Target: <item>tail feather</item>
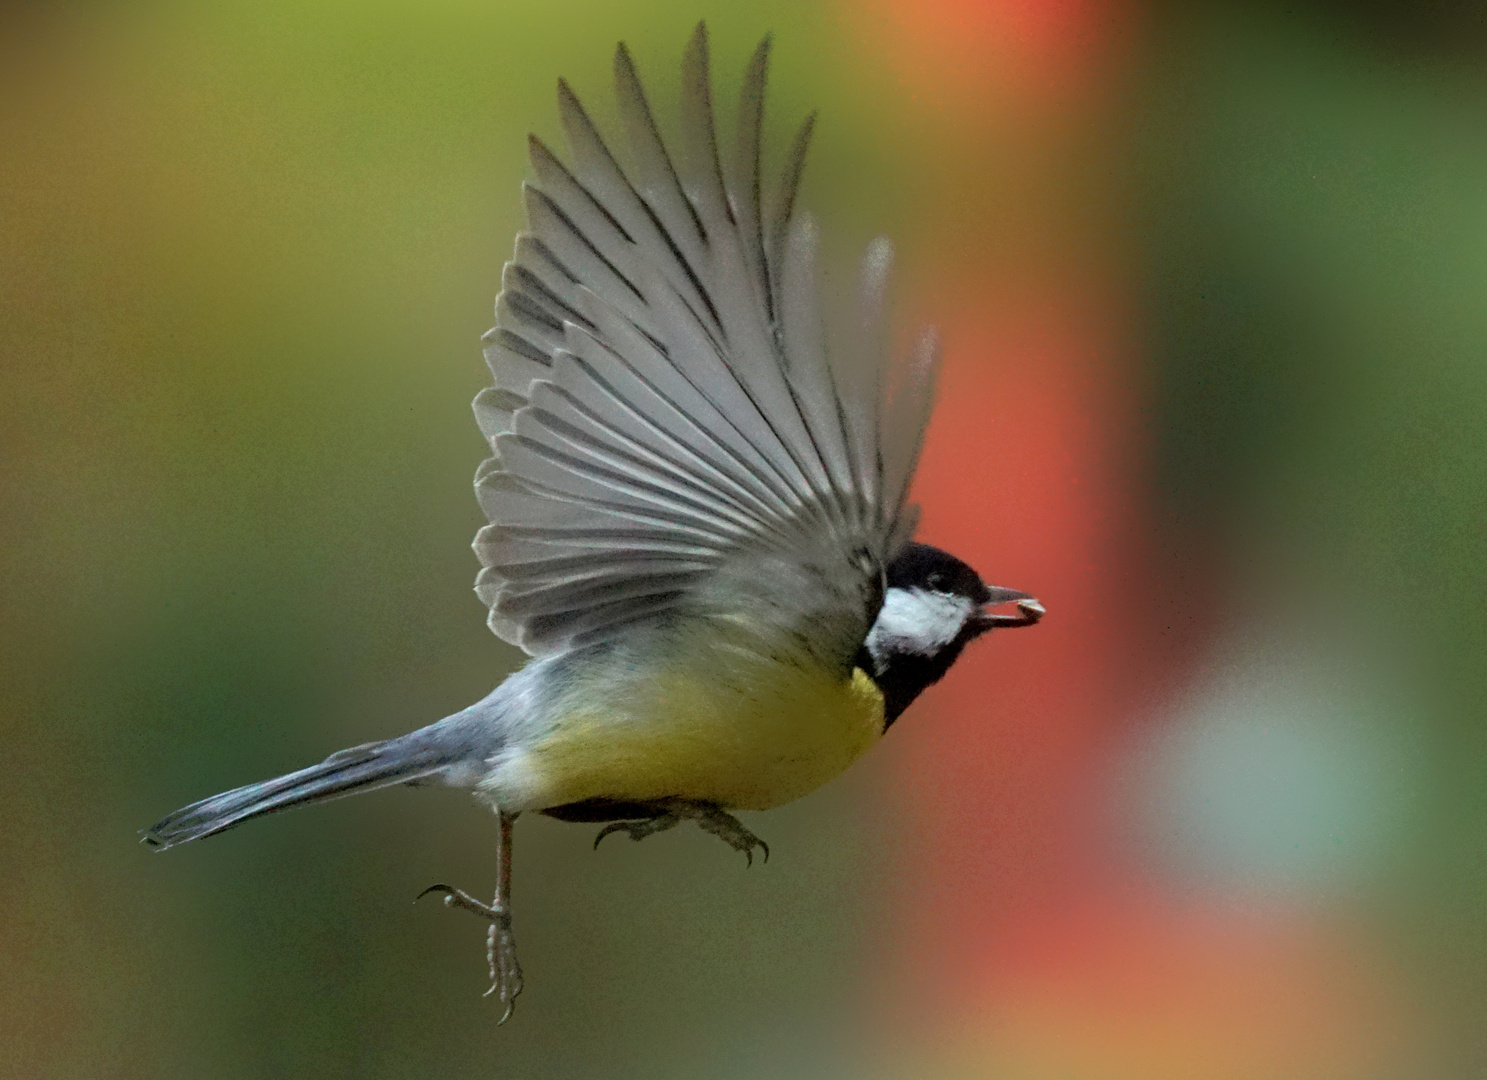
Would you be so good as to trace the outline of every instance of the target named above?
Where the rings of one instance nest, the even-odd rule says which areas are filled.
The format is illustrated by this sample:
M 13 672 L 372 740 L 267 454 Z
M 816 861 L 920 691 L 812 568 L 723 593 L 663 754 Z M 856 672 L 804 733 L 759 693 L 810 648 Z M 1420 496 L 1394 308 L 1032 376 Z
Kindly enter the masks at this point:
M 420 747 L 404 738 L 362 745 L 337 752 L 319 764 L 266 781 L 248 785 L 209 797 L 173 812 L 144 832 L 143 843 L 161 850 L 222 831 L 255 817 L 292 807 L 414 781 L 440 771 L 448 762 L 448 756 L 430 747 Z

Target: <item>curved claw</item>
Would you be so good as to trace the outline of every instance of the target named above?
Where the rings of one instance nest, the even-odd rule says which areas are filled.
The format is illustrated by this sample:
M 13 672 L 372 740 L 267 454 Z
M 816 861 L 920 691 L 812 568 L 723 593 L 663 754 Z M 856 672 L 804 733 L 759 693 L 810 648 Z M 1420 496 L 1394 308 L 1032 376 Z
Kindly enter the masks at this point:
M 755 847 L 762 849 L 765 862 L 769 857 L 769 848 L 767 844 L 729 814 L 714 806 L 703 806 L 698 809 L 695 819 L 703 830 L 717 836 L 736 850 L 741 851 L 746 855 L 747 865 L 752 867 L 752 852 Z
M 631 840 L 637 842 L 647 837 L 674 827 L 683 819 L 680 815 L 669 809 L 652 817 L 639 820 L 624 820 L 612 822 L 602 828 L 595 838 L 594 845 L 595 850 L 603 838 L 611 833 L 623 831 L 628 833 Z
M 494 923 L 510 923 L 510 913 L 483 903 L 459 889 L 440 882 L 424 890 L 415 899 L 415 903 L 431 893 L 440 892 L 444 893 L 444 903 L 446 907 L 458 907 L 472 912 Z
M 615 832 L 628 830 L 630 823 L 621 821 L 609 823 L 602 828 L 596 836 L 593 843 L 593 849 L 597 850 L 600 842 L 607 836 Z M 632 839 L 636 839 L 632 833 Z
M 769 860 L 769 847 L 766 842 L 756 837 L 752 837 L 753 842 L 763 851 L 763 857 L 762 861 L 766 864 Z M 752 855 L 753 845 L 745 847 L 739 847 L 738 850 L 742 850 L 746 857 L 746 865 L 751 868 L 752 866 Z

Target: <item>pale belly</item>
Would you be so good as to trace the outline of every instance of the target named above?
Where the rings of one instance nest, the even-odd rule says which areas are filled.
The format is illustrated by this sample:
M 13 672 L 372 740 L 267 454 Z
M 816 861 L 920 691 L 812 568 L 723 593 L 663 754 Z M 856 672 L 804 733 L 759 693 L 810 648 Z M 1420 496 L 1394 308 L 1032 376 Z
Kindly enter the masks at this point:
M 636 802 L 673 798 L 707 802 L 731 809 L 767 809 L 801 797 L 845 770 L 883 734 L 883 697 L 861 669 L 844 679 L 793 664 L 730 650 L 709 649 L 658 667 L 603 667 L 563 696 L 564 704 L 547 731 L 498 763 L 483 788 L 508 809 L 542 809 L 595 799 Z

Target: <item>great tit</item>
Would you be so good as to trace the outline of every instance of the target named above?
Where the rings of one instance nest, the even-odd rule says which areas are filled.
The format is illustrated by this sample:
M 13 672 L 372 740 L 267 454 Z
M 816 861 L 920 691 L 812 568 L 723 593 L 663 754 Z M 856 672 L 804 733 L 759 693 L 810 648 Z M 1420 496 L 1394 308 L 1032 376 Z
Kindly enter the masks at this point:
M 706 27 L 699 24 L 683 56 L 679 155 L 664 146 L 629 53 L 621 43 L 613 62 L 628 167 L 622 167 L 567 84 L 558 82 L 558 106 L 573 156 L 568 166 L 534 136 L 528 141 L 535 180 L 523 186 L 528 224 L 503 272 L 494 328 L 483 339 L 494 383 L 474 399 L 474 415 L 493 452 L 475 474 L 475 491 L 489 521 L 473 542 L 482 567 L 475 586 L 495 634 L 532 658 L 479 703 L 404 736 L 343 750 L 306 769 L 213 796 L 171 813 L 144 833 L 144 842 L 164 850 L 285 808 L 401 784 L 440 783 L 469 791 L 498 817 L 498 888 L 490 905 L 442 883 L 426 890 L 487 919 L 491 989 L 509 1013 L 522 986 L 509 909 L 512 822 L 525 811 L 604 826 L 638 840 L 689 819 L 749 856 L 766 846 L 728 812 L 769 809 L 803 796 L 846 769 L 986 630 L 1037 623 L 1044 610 L 1028 593 L 986 585 L 964 561 L 911 539 L 916 513 L 905 501 L 931 409 L 937 345 L 927 334 L 900 360 L 891 356 L 882 323 L 891 246 L 876 240 L 865 256 L 855 304 L 828 335 L 818 294 L 817 226 L 794 205 L 815 115 L 803 121 L 771 197 L 761 195 L 760 137 L 770 38 L 758 45 L 742 81 L 734 153 L 721 160 L 714 131 Z

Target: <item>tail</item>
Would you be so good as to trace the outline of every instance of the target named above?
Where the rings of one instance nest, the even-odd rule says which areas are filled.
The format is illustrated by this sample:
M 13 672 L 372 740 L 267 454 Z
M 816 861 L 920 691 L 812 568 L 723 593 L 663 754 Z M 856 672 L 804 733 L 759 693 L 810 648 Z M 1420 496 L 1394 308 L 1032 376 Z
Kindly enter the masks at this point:
M 449 754 L 406 737 L 348 748 L 330 756 L 322 763 L 273 779 L 218 794 L 175 811 L 144 832 L 143 843 L 160 850 L 217 833 L 256 817 L 296 806 L 411 782 L 438 772 L 450 762 Z

